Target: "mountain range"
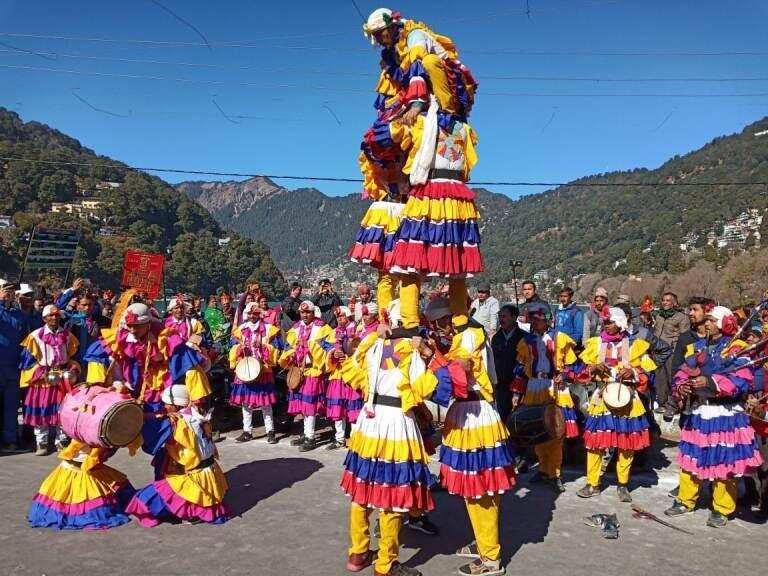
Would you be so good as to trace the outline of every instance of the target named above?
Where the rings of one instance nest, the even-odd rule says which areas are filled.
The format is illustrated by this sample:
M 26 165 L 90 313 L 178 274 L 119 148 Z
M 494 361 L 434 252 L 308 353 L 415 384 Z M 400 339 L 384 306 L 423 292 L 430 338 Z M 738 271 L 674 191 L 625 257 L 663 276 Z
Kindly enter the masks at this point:
M 475 189 L 481 214 L 482 248 L 489 280 L 497 284 L 511 280 L 510 259 L 522 261 L 522 274 L 569 279 L 588 273 L 615 274 L 682 272 L 698 259 L 721 260 L 756 242 L 767 235 L 768 218 L 750 232 L 730 237 L 723 230 L 752 210 L 758 223 L 768 206 L 765 183 L 768 179 L 768 136 L 755 136 L 768 129 L 767 117 L 734 134 L 718 138 L 699 149 L 670 159 L 656 169 L 641 168 L 586 176 L 552 190 L 515 199 L 484 189 Z M 347 263 L 346 254 L 368 203 L 356 196 L 330 197 L 313 188 L 289 190 L 266 178 L 258 177 L 240 182 L 182 182 L 176 188 L 206 208 L 219 222 L 269 246 L 277 264 L 288 278 L 329 276 L 348 280 L 366 276 L 363 268 Z

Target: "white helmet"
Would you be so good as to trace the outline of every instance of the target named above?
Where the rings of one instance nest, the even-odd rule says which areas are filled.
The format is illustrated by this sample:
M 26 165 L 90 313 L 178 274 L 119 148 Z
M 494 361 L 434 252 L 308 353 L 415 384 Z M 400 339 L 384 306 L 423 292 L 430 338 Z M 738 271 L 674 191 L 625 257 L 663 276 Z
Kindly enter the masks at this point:
M 401 16 L 399 12 L 394 12 L 387 8 L 380 8 L 373 11 L 369 16 L 363 26 L 364 35 L 369 38 L 372 44 L 375 44 L 374 33 L 382 30 L 401 20 Z
M 134 303 L 127 307 L 124 317 L 124 321 L 126 325 L 134 325 L 147 324 L 153 319 L 149 308 L 146 304 L 140 303 Z

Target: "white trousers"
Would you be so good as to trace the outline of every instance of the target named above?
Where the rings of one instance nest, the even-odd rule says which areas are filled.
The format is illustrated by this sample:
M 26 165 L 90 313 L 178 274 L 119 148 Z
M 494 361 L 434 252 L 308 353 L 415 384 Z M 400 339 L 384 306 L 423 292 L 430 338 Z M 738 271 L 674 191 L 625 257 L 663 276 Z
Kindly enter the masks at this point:
M 345 441 L 346 423 L 344 420 L 334 421 L 335 435 L 335 440 L 340 443 L 342 443 Z
M 304 436 L 308 439 L 313 439 L 315 434 L 315 430 L 316 416 L 304 416 L 303 419 L 304 432 Z
M 273 407 L 270 405 L 261 408 L 266 432 L 268 433 L 274 431 Z M 253 418 L 253 414 L 254 410 L 244 407 L 242 407 L 243 431 L 251 434 Z
M 54 433 L 56 442 L 60 442 L 67 439 L 67 435 L 62 430 L 59 426 L 51 426 L 44 425 L 40 426 L 34 426 L 34 433 L 37 446 L 48 445 L 49 433 L 52 429 Z

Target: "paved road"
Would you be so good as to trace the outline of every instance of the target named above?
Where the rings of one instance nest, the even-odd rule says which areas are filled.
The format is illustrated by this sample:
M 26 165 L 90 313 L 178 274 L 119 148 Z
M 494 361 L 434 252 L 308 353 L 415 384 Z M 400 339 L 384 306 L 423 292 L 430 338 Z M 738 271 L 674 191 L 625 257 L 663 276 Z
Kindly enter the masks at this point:
M 285 441 L 271 447 L 262 439 L 240 445 L 229 439 L 218 445 L 231 488 L 230 503 L 238 515 L 224 526 L 168 525 L 146 530 L 135 523 L 105 532 L 57 532 L 27 528 L 25 515 L 29 500 L 46 474 L 56 465 L 55 455 L 44 458 L 26 455 L 0 457 L 0 573 L 7 576 L 108 575 L 174 576 L 213 575 L 345 575 L 348 501 L 338 488 L 344 452 L 320 449 L 303 455 Z M 578 467 L 569 470 L 566 494 L 556 497 L 547 488 L 529 485 L 524 474 L 515 490 L 503 498 L 502 548 L 509 575 L 519 573 L 584 575 L 717 574 L 726 569 L 735 574 L 751 572 L 759 555 L 753 544 L 765 539 L 766 531 L 748 512 L 721 531 L 705 527 L 706 509 L 673 521 L 696 534 L 692 537 L 632 516 L 628 505 L 619 503 L 612 488 L 592 500 L 581 500 L 574 495 L 583 482 Z M 452 575 L 460 562 L 451 552 L 471 539 L 462 500 L 439 492 L 433 520 L 442 530 L 438 538 L 403 529 L 401 559 L 421 569 L 425 575 Z M 634 500 L 659 516 L 670 501 L 665 493 L 676 484 L 676 468 L 669 463 L 658 473 L 635 474 Z M 137 488 L 152 479 L 148 456 L 141 454 L 132 459 L 122 452 L 109 462 L 126 473 Z M 617 512 L 621 524 L 619 540 L 603 540 L 598 531 L 582 524 L 582 516 L 600 512 Z M 657 464 L 667 459 L 657 454 Z

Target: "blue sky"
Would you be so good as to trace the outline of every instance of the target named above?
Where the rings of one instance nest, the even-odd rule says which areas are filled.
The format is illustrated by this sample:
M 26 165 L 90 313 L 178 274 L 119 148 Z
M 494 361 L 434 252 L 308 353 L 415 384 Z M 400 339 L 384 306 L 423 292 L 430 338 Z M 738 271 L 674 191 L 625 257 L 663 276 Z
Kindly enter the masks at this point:
M 0 33 L 113 39 L 121 42 L 93 42 L 0 35 L 0 65 L 0 105 L 17 110 L 25 120 L 42 121 L 73 136 L 93 150 L 133 165 L 255 173 L 358 177 L 356 160 L 360 137 L 373 120 L 373 88 L 378 70 L 378 52 L 361 36 L 360 19 L 351 0 L 275 2 L 258 1 L 216 2 L 164 0 L 162 4 L 196 27 L 213 46 L 209 50 L 195 31 L 149 0 L 129 2 L 59 1 L 36 2 L 0 0 Z M 541 0 L 519 1 L 402 0 L 388 5 L 452 37 L 481 85 L 471 121 L 480 136 L 480 161 L 473 180 L 564 181 L 604 171 L 657 166 L 669 157 L 698 148 L 716 136 L 731 133 L 768 114 L 768 97 L 680 98 L 669 94 L 768 94 L 768 81 L 698 82 L 606 82 L 566 81 L 561 78 L 768 78 L 768 55 L 679 56 L 667 52 L 768 51 L 768 6 L 763 1 L 660 0 Z M 357 184 L 280 182 L 290 188 L 311 184 L 332 195 L 358 192 Z M 655 55 L 520 55 L 514 51 L 577 52 L 648 52 Z M 514 197 L 539 189 L 489 187 Z M 379 6 L 379 1 L 356 0 L 364 14 Z M 607 94 L 660 94 L 652 97 L 611 97 Z M 558 80 L 503 79 L 499 77 L 544 77 Z M 173 183 L 188 177 L 159 174 Z M 190 82 L 145 78 L 149 76 L 195 80 Z M 147 40 L 177 44 L 122 42 L 127 40 Z M 40 68 L 73 71 L 81 74 L 52 72 Z M 15 48 L 44 54 L 30 55 Z

